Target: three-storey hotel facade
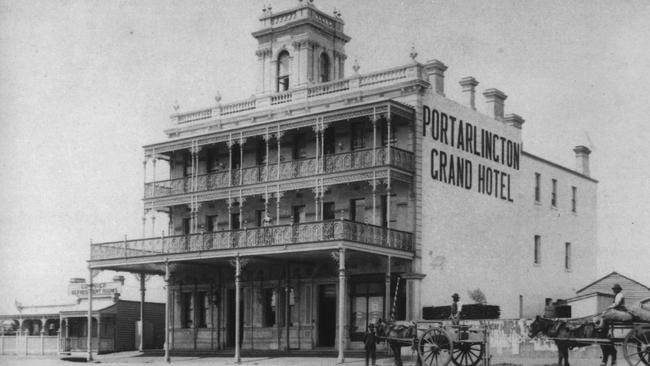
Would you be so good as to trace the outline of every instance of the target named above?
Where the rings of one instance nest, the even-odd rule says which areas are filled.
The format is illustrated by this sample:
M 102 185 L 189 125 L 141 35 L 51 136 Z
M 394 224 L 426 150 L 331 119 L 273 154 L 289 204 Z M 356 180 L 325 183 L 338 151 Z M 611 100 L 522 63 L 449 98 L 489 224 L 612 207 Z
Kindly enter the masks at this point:
M 165 275 L 167 282 L 167 348 L 172 351 L 207 351 L 227 348 L 260 350 L 337 349 L 342 359 L 344 349 L 357 347 L 368 324 L 380 318 L 420 319 L 423 306 L 448 304 L 451 293 L 481 289 L 490 304 L 500 305 L 502 318 L 526 317 L 543 311 L 545 298 L 566 298 L 596 274 L 596 181 L 589 176 L 589 148 L 575 147 L 577 170 L 566 168 L 524 151 L 522 137 L 523 117 L 504 113 L 505 93 L 491 87 L 483 92 L 489 114 L 476 111 L 476 78 L 462 78 L 463 103 L 445 98 L 445 65 L 437 60 L 419 63 L 414 51 L 408 64 L 363 75 L 355 63 L 352 75 L 345 75 L 347 37 L 340 14 L 328 15 L 306 0 L 293 9 L 273 13 L 265 11 L 253 36 L 258 40 L 258 75 L 256 95 L 246 100 L 223 104 L 218 96 L 210 108 L 173 114 L 167 140 L 144 146 L 144 205 L 143 232 L 164 232 L 138 239 L 91 244 L 90 269 Z

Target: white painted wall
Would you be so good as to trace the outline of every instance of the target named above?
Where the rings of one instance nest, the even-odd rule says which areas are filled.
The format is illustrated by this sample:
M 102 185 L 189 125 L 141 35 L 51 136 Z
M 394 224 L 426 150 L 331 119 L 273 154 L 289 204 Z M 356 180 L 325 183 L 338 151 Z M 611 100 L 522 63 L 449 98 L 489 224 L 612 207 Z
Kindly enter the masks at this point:
M 520 316 L 520 296 L 523 296 L 523 316 L 532 316 L 543 313 L 545 298 L 568 298 L 575 295 L 575 290 L 595 277 L 596 263 L 596 183 L 543 161 L 521 154 L 519 171 L 433 140 L 428 128 L 426 136 L 422 136 L 422 114 L 418 112 L 417 133 L 422 143 L 421 152 L 422 195 L 421 260 L 414 270 L 427 275 L 421 283 L 420 306 L 445 305 L 451 302 L 450 294 L 458 292 L 463 303 L 471 303 L 466 291 L 479 288 L 485 293 L 488 303 L 501 306 L 501 318 L 513 318 Z M 521 144 L 521 130 L 507 125 L 429 91 L 423 97 L 423 104 L 457 118 Z M 472 187 L 467 189 L 434 180 L 431 176 L 431 152 L 432 148 L 470 160 L 473 168 Z M 477 167 L 480 163 L 510 174 L 510 195 L 512 202 L 477 192 Z M 539 266 L 533 265 L 533 237 L 537 234 L 542 236 L 542 262 Z M 541 204 L 534 203 L 534 172 L 540 172 L 542 176 Z M 572 242 L 572 267 L 569 272 L 564 269 L 564 242 Z M 550 191 L 551 177 L 558 180 L 558 201 L 556 209 L 550 207 Z M 571 213 L 570 186 L 578 186 L 578 212 Z M 569 148 L 567 153 L 574 154 Z

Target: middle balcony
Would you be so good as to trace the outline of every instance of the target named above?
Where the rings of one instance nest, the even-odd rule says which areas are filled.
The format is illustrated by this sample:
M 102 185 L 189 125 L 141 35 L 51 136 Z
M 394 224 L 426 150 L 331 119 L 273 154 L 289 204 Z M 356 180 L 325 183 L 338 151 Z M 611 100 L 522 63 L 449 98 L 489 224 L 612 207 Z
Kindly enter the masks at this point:
M 201 192 L 245 185 L 274 182 L 298 178 L 312 177 L 317 174 L 325 174 L 359 170 L 369 168 L 392 167 L 411 174 L 414 170 L 414 158 L 413 153 L 394 147 L 390 147 L 390 155 L 387 147 L 369 149 L 326 155 L 321 158 L 306 158 L 283 162 L 279 164 L 261 165 L 240 169 L 226 169 L 196 176 L 195 180 L 191 176 L 161 181 L 145 183 L 145 199 L 158 198 L 176 195 Z

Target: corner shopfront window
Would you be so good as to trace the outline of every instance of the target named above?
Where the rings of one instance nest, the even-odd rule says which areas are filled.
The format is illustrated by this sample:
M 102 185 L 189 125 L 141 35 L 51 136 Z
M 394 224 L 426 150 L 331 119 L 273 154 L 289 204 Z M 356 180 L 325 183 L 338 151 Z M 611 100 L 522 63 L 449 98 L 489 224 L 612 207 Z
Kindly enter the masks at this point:
M 383 317 L 384 309 L 384 294 L 385 290 L 383 282 L 373 282 L 371 283 L 354 283 L 352 286 L 351 307 L 352 305 L 351 316 L 351 336 L 352 340 L 357 341 L 363 340 L 364 333 L 370 323 L 376 323 L 379 319 Z

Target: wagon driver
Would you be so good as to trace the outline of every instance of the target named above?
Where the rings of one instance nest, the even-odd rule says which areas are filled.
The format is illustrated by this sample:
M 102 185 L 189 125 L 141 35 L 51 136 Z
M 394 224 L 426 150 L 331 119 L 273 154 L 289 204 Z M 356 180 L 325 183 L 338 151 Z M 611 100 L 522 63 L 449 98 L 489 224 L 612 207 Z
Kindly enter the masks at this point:
M 450 319 L 452 320 L 452 324 L 454 325 L 458 325 L 460 320 L 462 309 L 463 304 L 459 301 L 459 296 L 456 292 L 452 296 L 453 301 L 451 305 L 451 310 Z
M 613 309 L 621 311 L 626 311 L 624 294 L 623 294 L 621 286 L 617 283 L 613 285 L 612 290 L 613 291 L 615 295 L 613 303 L 606 309 Z

